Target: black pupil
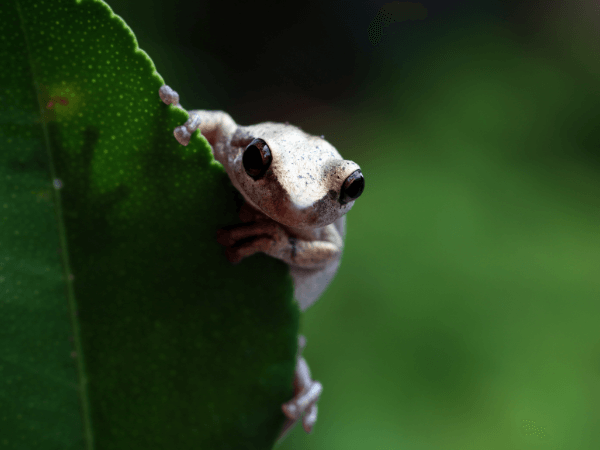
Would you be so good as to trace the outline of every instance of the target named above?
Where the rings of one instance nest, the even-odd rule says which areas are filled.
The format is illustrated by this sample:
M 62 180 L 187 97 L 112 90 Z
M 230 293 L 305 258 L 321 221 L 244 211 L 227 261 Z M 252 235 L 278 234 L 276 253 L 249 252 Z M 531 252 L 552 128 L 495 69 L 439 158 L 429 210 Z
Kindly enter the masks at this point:
M 260 151 L 257 147 L 253 145 L 248 148 L 244 153 L 243 160 L 244 167 L 248 170 L 259 170 L 262 168 L 263 164 L 262 156 Z
M 364 179 L 363 177 L 359 177 L 354 180 L 351 183 L 346 190 L 346 194 L 351 198 L 357 198 L 362 192 L 364 188 Z

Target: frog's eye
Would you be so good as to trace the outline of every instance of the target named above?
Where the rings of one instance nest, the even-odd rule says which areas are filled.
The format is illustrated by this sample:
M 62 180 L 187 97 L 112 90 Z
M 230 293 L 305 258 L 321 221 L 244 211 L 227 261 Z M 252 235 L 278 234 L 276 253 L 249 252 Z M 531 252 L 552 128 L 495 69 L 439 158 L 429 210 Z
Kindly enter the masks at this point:
M 272 161 L 271 151 L 265 141 L 261 139 L 254 139 L 245 149 L 242 160 L 245 171 L 250 177 L 256 180 L 264 176 Z
M 348 176 L 344 182 L 341 190 L 340 197 L 340 202 L 342 205 L 354 200 L 358 198 L 362 193 L 364 189 L 365 183 L 363 175 L 360 169 L 358 169 Z

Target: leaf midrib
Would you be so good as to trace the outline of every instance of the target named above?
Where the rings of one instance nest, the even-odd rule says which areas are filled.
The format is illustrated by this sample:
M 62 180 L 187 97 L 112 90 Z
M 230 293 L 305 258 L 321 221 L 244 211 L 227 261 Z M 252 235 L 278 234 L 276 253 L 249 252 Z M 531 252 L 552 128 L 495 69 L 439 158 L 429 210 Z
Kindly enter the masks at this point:
M 72 283 L 69 277 L 71 273 L 65 227 L 62 212 L 61 199 L 59 189 L 54 188 L 53 195 L 55 206 L 55 215 L 57 223 L 63 268 L 63 278 L 66 283 L 66 294 L 69 307 L 75 353 L 75 359 L 79 381 L 79 393 L 82 416 L 83 434 L 86 450 L 93 450 L 93 435 L 87 386 L 87 380 L 85 376 L 85 366 L 83 356 L 83 351 L 79 325 L 77 318 L 75 297 Z M 36 89 L 36 77 L 33 63 L 31 59 L 31 49 L 19 0 L 15 0 L 19 23 L 23 34 L 34 92 Z M 48 129 L 46 121 L 40 120 L 44 138 L 44 143 L 47 151 L 51 180 L 57 179 L 53 162 Z M 40 96 L 36 91 L 39 115 L 43 119 L 43 107 Z

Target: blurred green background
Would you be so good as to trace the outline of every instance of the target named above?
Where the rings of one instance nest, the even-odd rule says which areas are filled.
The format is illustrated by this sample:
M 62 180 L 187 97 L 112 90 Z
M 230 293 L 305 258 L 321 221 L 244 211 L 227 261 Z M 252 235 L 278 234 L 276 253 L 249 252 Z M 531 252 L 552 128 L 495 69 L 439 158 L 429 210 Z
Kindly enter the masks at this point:
M 303 315 L 301 325 L 308 342 L 304 353 L 315 378 L 324 384 L 317 423 L 310 437 L 298 426 L 278 448 L 443 450 L 458 449 L 600 449 L 600 197 L 600 88 L 600 7 L 592 0 L 567 2 L 457 1 L 414 3 L 366 1 L 336 1 L 307 3 L 138 0 L 107 1 L 116 13 L 125 19 L 167 83 L 180 93 L 183 106 L 189 109 L 223 109 L 244 126 L 269 120 L 296 124 L 312 134 L 324 135 L 343 155 L 362 166 L 367 189 L 348 215 L 346 247 L 339 274 L 324 296 Z

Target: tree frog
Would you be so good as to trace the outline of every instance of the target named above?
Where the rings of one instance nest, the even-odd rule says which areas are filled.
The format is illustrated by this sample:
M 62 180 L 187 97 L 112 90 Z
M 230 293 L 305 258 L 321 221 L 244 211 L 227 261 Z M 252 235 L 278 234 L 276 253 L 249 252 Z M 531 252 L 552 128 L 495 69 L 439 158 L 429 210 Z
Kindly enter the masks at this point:
M 217 230 L 217 241 L 225 247 L 228 260 L 234 264 L 257 252 L 262 252 L 283 261 L 289 265 L 294 284 L 294 294 L 302 312 L 315 302 L 332 280 L 339 266 L 345 235 L 345 215 L 363 191 L 365 183 L 360 167 L 352 161 L 344 160 L 334 147 L 322 137 L 313 136 L 292 125 L 266 122 L 250 126 L 238 126 L 227 113 L 220 111 L 194 110 L 189 112 L 189 121 L 173 130 L 175 137 L 181 145 L 187 145 L 194 131 L 199 129 L 211 146 L 215 159 L 223 165 L 233 185 L 244 197 L 245 203 L 238 214 L 242 223 Z M 306 342 L 305 337 L 300 335 L 294 381 L 294 398 L 282 405 L 282 411 L 288 418 L 277 440 L 282 440 L 303 415 L 304 431 L 310 433 L 317 419 L 317 403 L 322 391 L 322 384 L 312 379 L 307 363 L 301 354 Z M 179 103 L 179 94 L 164 84 L 159 90 L 160 97 L 164 103 L 183 108 Z

